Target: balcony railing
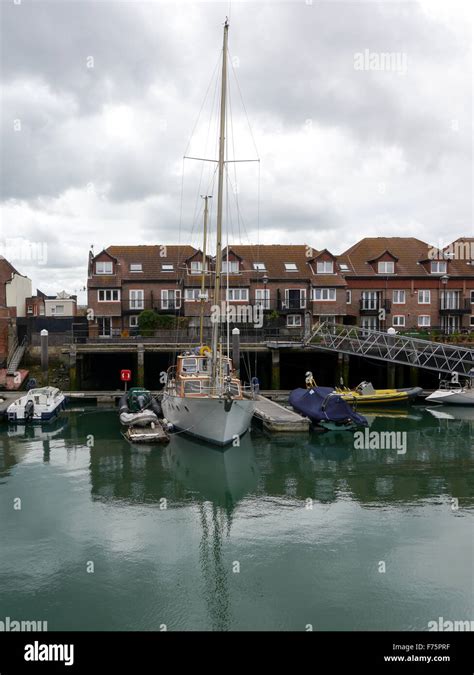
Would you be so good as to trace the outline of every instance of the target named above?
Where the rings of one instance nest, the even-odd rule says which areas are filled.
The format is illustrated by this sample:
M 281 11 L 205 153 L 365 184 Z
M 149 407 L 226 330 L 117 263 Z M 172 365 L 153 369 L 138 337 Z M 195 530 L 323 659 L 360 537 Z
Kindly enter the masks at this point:
M 362 298 L 359 302 L 359 311 L 361 316 L 376 316 L 383 309 L 387 314 L 391 313 L 391 301 L 387 299 L 372 299 Z
M 456 315 L 469 314 L 474 311 L 474 304 L 471 304 L 470 299 L 466 298 L 444 298 L 442 297 L 439 304 L 439 312 L 441 316 L 452 315 Z

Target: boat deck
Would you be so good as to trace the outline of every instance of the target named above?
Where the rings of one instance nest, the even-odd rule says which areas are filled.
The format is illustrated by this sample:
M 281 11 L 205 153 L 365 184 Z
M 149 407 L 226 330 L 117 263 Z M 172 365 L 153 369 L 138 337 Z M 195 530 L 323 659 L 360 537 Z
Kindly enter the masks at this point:
M 308 432 L 310 423 L 309 419 L 303 417 L 297 413 L 284 407 L 278 403 L 267 398 L 259 394 L 256 399 L 256 403 L 254 417 L 263 424 L 263 428 L 269 431 L 276 432 Z

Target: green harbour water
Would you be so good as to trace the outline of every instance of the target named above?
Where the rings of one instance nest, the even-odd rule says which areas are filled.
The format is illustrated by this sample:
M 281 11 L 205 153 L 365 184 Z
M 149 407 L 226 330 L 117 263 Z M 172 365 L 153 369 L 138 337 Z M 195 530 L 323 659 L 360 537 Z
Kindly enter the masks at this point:
M 33 428 L 0 426 L 0 619 L 48 621 L 48 630 L 236 630 L 427 630 L 431 620 L 474 620 L 474 410 L 450 408 L 440 420 L 420 405 L 368 413 L 371 431 L 406 431 L 406 453 L 395 449 L 355 448 L 352 433 L 337 432 L 271 436 L 256 428 L 242 438 L 240 446 L 218 451 L 183 435 L 175 435 L 167 446 L 133 449 L 121 435 L 117 412 L 93 408 L 78 412 L 69 411 L 51 425 Z

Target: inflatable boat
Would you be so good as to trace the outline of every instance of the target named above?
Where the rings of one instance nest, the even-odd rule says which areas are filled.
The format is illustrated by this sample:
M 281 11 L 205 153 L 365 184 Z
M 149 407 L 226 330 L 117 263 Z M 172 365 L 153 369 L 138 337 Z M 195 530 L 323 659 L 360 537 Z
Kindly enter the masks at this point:
M 335 390 L 329 387 L 316 387 L 304 389 L 300 388 L 291 391 L 289 397 L 289 403 L 295 410 L 304 416 L 308 417 L 313 423 L 328 430 L 351 430 L 361 427 L 369 426 L 366 418 L 355 411 L 351 407 Z
M 162 413 L 160 404 L 152 395 L 150 391 L 142 388 L 132 388 L 122 396 L 119 403 L 119 414 L 120 422 L 125 426 L 147 426 L 153 423 L 158 423 Z

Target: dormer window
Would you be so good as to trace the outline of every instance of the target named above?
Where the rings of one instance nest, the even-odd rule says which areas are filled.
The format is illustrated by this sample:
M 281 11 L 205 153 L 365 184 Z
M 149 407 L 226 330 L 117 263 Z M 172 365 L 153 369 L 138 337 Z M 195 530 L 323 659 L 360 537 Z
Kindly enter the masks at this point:
M 239 262 L 237 261 L 230 260 L 228 261 L 223 261 L 222 266 L 222 272 L 224 273 L 228 273 L 230 274 L 239 272 Z
M 173 269 L 173 264 L 162 264 L 161 267 L 162 271 L 165 272 L 172 272 L 174 268 Z
M 394 262 L 392 261 L 379 261 L 378 264 L 378 273 L 381 274 L 394 274 Z
M 266 271 L 266 268 L 265 263 L 259 262 L 254 262 L 253 265 L 253 269 L 257 271 Z
M 106 274 L 110 275 L 113 274 L 113 265 L 112 261 L 103 261 L 99 262 L 96 262 L 96 274 Z
M 447 270 L 447 262 L 445 261 L 431 261 L 431 273 L 434 274 L 446 274 Z
M 298 270 L 298 268 L 296 264 L 291 262 L 286 262 L 285 264 L 284 262 L 285 270 L 288 272 L 297 272 Z
M 190 269 L 192 274 L 197 274 L 202 272 L 203 267 L 203 263 L 200 261 L 191 261 Z
M 334 270 L 334 263 L 331 261 L 318 261 L 316 267 L 317 274 L 333 274 Z
M 131 263 L 130 266 L 130 272 L 142 272 L 143 270 L 143 268 L 142 263 Z

